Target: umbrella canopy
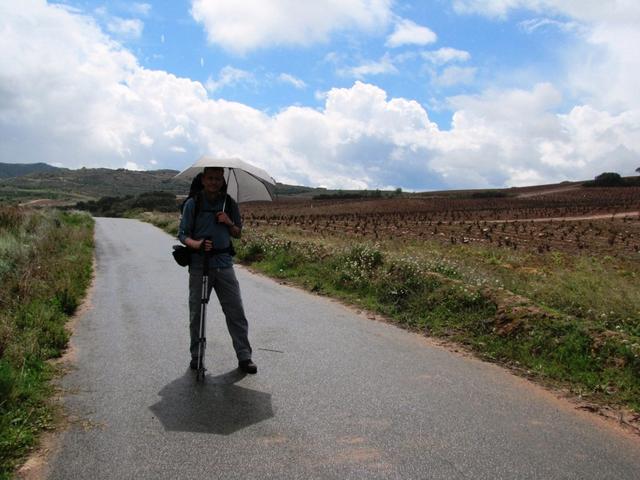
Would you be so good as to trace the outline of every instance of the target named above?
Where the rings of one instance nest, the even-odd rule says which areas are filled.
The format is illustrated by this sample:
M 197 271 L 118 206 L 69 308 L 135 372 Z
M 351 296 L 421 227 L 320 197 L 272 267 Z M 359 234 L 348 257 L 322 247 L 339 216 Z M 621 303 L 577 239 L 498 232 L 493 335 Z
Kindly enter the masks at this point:
M 267 172 L 246 162 L 236 158 L 219 158 L 203 156 L 191 166 L 181 172 L 173 178 L 187 179 L 191 179 L 203 171 L 204 167 L 220 167 L 224 168 L 224 175 L 227 182 L 227 192 L 237 203 L 252 201 L 269 201 L 273 200 L 273 190 L 276 182 Z

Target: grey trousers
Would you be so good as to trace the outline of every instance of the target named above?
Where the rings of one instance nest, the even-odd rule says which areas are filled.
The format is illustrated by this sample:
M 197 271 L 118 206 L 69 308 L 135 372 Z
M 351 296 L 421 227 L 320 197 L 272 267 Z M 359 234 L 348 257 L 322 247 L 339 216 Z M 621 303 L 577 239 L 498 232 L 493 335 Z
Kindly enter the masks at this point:
M 251 359 L 252 351 L 248 338 L 248 323 L 244 312 L 239 285 L 233 267 L 226 268 L 211 268 L 209 272 L 209 296 L 214 289 L 225 316 L 228 330 L 232 340 L 233 346 L 239 361 Z M 200 311 L 202 288 L 202 271 L 192 268 L 190 272 L 189 281 L 190 336 L 190 352 L 192 357 L 197 357 L 200 322 Z

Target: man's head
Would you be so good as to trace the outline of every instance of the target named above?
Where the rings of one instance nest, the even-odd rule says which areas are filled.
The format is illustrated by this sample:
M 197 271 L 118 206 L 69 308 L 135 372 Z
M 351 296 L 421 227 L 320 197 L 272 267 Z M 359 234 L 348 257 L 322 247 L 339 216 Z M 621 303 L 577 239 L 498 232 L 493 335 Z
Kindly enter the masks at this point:
M 205 167 L 203 173 L 202 178 L 202 182 L 204 190 L 207 194 L 215 194 L 219 193 L 225 189 L 226 185 L 224 174 L 224 168 L 220 167 Z

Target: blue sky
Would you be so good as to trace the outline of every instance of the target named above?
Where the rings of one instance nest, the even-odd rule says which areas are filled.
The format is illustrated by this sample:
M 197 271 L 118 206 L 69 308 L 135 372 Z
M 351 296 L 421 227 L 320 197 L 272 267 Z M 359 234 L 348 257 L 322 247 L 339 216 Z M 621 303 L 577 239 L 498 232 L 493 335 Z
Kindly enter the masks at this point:
M 129 20 L 142 18 L 144 25 L 139 36 L 121 35 L 118 39 L 132 51 L 145 68 L 165 71 L 203 83 L 220 81 L 224 72 L 241 71 L 241 77 L 210 91 L 212 97 L 241 102 L 268 112 L 275 112 L 293 104 L 322 107 L 323 101 L 317 94 L 335 87 L 350 88 L 355 79 L 368 80 L 383 88 L 390 97 L 402 97 L 416 100 L 427 107 L 437 105 L 442 99 L 455 94 L 477 92 L 497 81 L 507 86 L 529 86 L 536 75 L 539 80 L 550 80 L 561 66 L 557 51 L 558 45 L 573 41 L 570 35 L 556 28 L 542 28 L 530 34 L 520 25 L 533 17 L 525 12 L 516 12 L 508 22 L 497 22 L 493 19 L 477 15 L 458 15 L 448 1 L 396 3 L 397 14 L 431 30 L 436 36 L 435 40 L 424 45 L 407 43 L 393 48 L 384 45 L 393 27 L 377 28 L 372 31 L 338 31 L 324 40 L 307 46 L 291 45 L 276 45 L 236 52 L 223 45 L 207 43 L 207 31 L 191 14 L 191 1 L 149 3 L 149 14 L 140 16 L 128 2 L 63 2 L 90 12 L 105 10 L 104 14 L 93 15 L 103 29 L 108 31 L 113 16 Z M 432 81 L 437 69 L 426 63 L 421 53 L 437 51 L 442 48 L 451 48 L 468 53 L 470 61 L 455 62 L 451 65 L 475 70 L 472 81 L 461 80 L 450 85 Z M 358 74 L 347 71 L 364 65 L 381 62 L 385 55 L 393 58 L 408 57 L 394 62 L 397 71 Z M 438 123 L 441 128 L 449 128 L 451 111 L 432 108 L 430 118 Z M 527 77 L 517 81 L 509 77 L 512 71 L 527 70 Z M 293 77 L 287 81 L 279 76 L 283 74 Z M 296 87 L 294 80 L 304 81 Z
M 71 168 L 99 166 L 130 169 L 185 168 L 201 155 L 237 156 L 268 170 L 280 182 L 339 188 L 403 188 L 409 190 L 504 187 L 590 178 L 606 170 L 629 175 L 640 165 L 640 103 L 632 92 L 640 63 L 631 46 L 640 42 L 640 6 L 632 0 L 440 0 L 429 1 L 355 0 L 305 2 L 290 0 L 208 0 L 144 2 L 70 0 L 61 2 L 0 0 L 0 162 L 45 162 Z

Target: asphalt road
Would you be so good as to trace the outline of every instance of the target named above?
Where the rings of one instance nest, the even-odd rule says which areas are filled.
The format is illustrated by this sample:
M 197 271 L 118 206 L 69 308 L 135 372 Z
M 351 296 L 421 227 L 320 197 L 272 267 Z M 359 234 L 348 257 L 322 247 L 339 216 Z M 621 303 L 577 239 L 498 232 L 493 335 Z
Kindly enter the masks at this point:
M 188 367 L 187 296 L 187 271 L 174 264 L 169 254 L 173 239 L 153 226 L 125 219 L 96 219 L 97 275 L 89 309 L 79 319 L 73 341 L 77 352 L 74 366 L 63 380 L 65 405 L 73 421 L 59 436 L 57 453 L 49 461 L 48 479 L 396 479 L 640 479 L 640 442 L 495 366 L 446 351 L 415 334 L 369 319 L 331 300 L 300 291 L 237 268 L 251 330 L 250 334 L 259 371 L 254 377 L 237 373 L 235 357 L 218 306 L 212 301 L 208 317 L 208 375 L 204 384 L 198 384 Z

